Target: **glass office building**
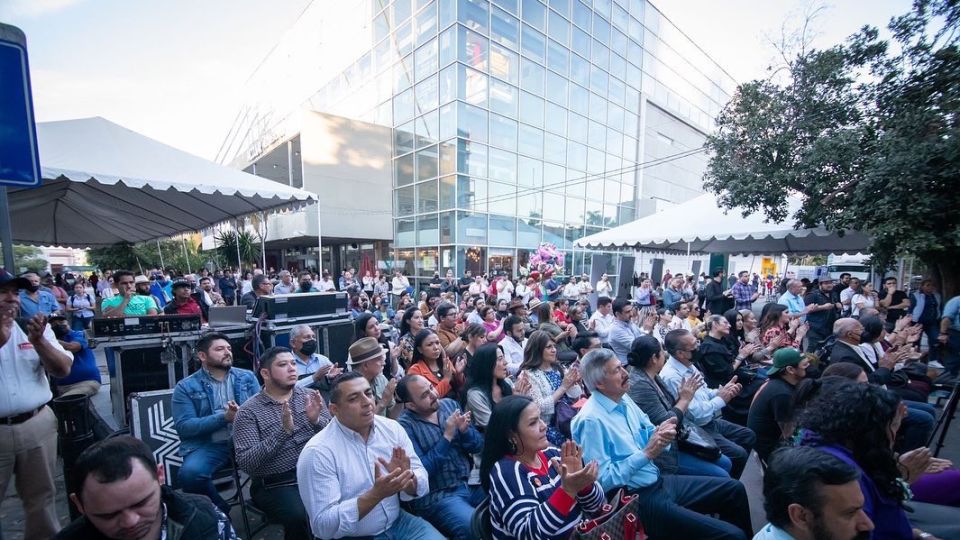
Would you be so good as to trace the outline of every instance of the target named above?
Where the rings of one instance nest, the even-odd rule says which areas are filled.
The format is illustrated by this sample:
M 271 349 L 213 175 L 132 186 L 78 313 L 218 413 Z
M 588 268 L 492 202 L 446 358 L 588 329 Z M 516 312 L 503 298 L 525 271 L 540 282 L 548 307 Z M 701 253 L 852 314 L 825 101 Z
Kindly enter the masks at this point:
M 240 167 L 256 161 L 258 152 L 273 140 L 296 136 L 291 110 L 302 107 L 392 127 L 394 260 L 410 275 L 429 278 L 434 271 L 517 271 L 541 242 L 551 242 L 568 253 L 568 269 L 588 272 L 591 254 L 572 249 L 574 240 L 655 212 L 660 205 L 680 203 L 700 193 L 706 158 L 701 146 L 714 126 L 713 120 L 734 89 L 736 82 L 646 0 L 369 0 L 362 2 L 316 2 L 309 8 L 345 10 L 363 26 L 355 30 L 354 60 L 336 67 L 319 90 L 300 102 L 251 106 L 235 128 L 223 148 Z M 306 40 L 317 39 L 316 51 L 332 47 L 315 27 L 334 24 L 336 12 L 302 18 L 280 50 L 265 61 L 266 66 L 281 57 L 288 66 Z

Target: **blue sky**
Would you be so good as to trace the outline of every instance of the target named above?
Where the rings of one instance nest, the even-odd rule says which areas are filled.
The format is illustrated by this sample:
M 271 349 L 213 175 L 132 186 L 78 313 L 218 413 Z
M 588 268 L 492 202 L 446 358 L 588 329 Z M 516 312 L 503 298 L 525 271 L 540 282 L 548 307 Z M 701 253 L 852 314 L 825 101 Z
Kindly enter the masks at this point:
M 40 121 L 96 116 L 102 116 L 156 139 L 204 157 L 213 158 L 240 106 L 242 84 L 311 0 L 164 0 L 160 1 L 98 0 L 0 0 L 0 21 L 18 26 L 27 34 L 36 112 Z M 811 2 L 726 0 L 653 0 L 663 12 L 739 81 L 762 76 L 775 55 L 769 39 L 778 37 L 784 20 L 798 24 Z M 864 24 L 884 26 L 890 17 L 909 10 L 910 0 L 841 0 L 829 5 L 816 22 L 816 46 L 838 42 Z

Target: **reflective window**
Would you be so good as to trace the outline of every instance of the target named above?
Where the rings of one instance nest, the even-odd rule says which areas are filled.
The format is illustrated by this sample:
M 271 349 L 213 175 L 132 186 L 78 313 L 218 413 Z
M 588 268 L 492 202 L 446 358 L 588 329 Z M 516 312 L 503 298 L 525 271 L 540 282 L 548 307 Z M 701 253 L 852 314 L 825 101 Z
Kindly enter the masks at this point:
M 487 142 L 487 111 L 464 103 L 458 103 L 458 134 L 459 136 L 468 138 L 475 142 Z
M 606 148 L 607 152 L 619 155 L 622 151 L 623 147 L 623 135 L 619 132 L 612 129 L 607 129 L 607 144 Z
M 623 31 L 614 29 L 611 35 L 610 49 L 619 53 L 620 54 L 625 54 L 629 46 L 629 40 Z
M 637 162 L 637 141 L 635 138 L 628 136 L 624 136 L 623 149 L 622 153 L 625 161 L 632 162 Z
M 545 129 L 559 135 L 566 135 L 567 123 L 567 112 L 565 108 L 547 101 L 545 107 L 545 117 L 550 120 L 545 123 Z
M 515 185 L 504 184 L 497 182 L 489 182 L 488 189 L 489 196 L 488 201 L 488 211 L 492 213 L 504 214 L 505 215 L 514 216 L 516 209 L 516 201 L 517 189 Z
M 490 67 L 489 71 L 492 76 L 497 77 L 514 85 L 519 84 L 519 55 L 500 45 L 495 43 L 491 44 L 490 57 Z
M 521 90 L 520 95 L 520 121 L 539 127 L 543 126 L 544 103 L 543 99 Z
M 518 96 L 518 92 L 517 88 L 506 83 L 494 79 L 490 79 L 490 94 L 489 107 L 491 111 L 512 117 L 517 117 Z
M 529 126 L 524 124 L 520 124 L 519 129 L 518 150 L 522 153 L 534 157 L 543 158 L 543 139 L 544 135 L 542 130 L 534 127 Z
M 437 194 L 437 180 L 431 180 L 417 185 L 417 207 L 419 213 L 432 212 L 436 212 L 438 203 Z
M 564 217 L 564 197 L 565 196 L 549 192 L 544 192 L 544 209 L 543 216 L 545 220 L 563 221 Z
M 436 214 L 431 214 L 433 215 L 419 217 L 417 221 L 417 236 L 419 244 L 435 244 L 439 241 L 438 218 Z
M 547 160 L 562 164 L 565 164 L 566 139 L 563 137 L 549 133 L 545 133 L 544 142 L 544 155 Z
M 568 82 L 566 78 L 551 71 L 547 71 L 546 94 L 547 99 L 561 105 L 566 105 L 566 101 L 568 93 Z
M 593 42 L 592 56 L 592 60 L 594 64 L 605 69 L 608 68 L 609 60 L 609 49 L 604 45 L 595 39 Z
M 457 126 L 456 115 L 457 108 L 455 103 L 452 103 L 445 105 L 439 109 L 440 117 L 440 139 L 448 139 L 457 136 L 458 128 Z
M 439 103 L 445 104 L 456 99 L 457 87 L 457 65 L 452 65 L 443 69 L 439 74 Z
M 586 5 L 579 0 L 572 0 L 572 18 L 573 22 L 585 30 L 591 29 L 592 10 Z
M 612 76 L 622 80 L 626 80 L 626 60 L 618 54 L 611 53 L 610 58 L 610 64 L 609 71 Z
M 449 28 L 439 36 L 439 66 L 445 66 L 457 59 L 457 26 Z
M 586 117 L 570 112 L 568 115 L 568 134 L 569 138 L 578 141 L 587 141 L 588 135 L 588 120 Z
M 586 87 L 590 87 L 590 62 L 576 54 L 572 54 L 570 57 L 570 80 L 582 86 Z
M 414 185 L 395 189 L 397 205 L 397 209 L 398 215 L 410 215 L 415 213 L 415 194 Z
M 439 110 L 434 110 L 426 113 L 415 121 L 416 139 L 416 144 L 418 148 L 435 143 L 439 141 Z
M 532 27 L 523 24 L 521 42 L 521 51 L 523 55 L 542 63 L 545 63 L 545 53 L 546 39 L 544 35 L 531 28 Z
M 549 6 L 555 10 L 561 13 L 565 16 L 569 17 L 570 8 L 570 4 L 571 0 L 549 0 Z
M 491 27 L 490 36 L 492 41 L 496 42 L 509 47 L 515 50 L 519 50 L 520 34 L 520 24 L 518 19 L 506 12 L 498 8 L 494 7 L 491 12 Z
M 478 211 L 486 211 L 487 206 L 488 194 L 487 188 L 488 184 L 487 180 L 471 178 L 464 176 L 459 176 L 457 193 L 458 195 L 457 207 Z
M 606 118 L 607 110 L 607 101 L 603 98 L 594 93 L 590 93 L 590 108 L 589 115 L 591 119 L 603 122 Z
M 548 35 L 553 39 L 563 44 L 569 44 L 569 38 L 570 24 L 565 19 L 555 12 L 551 11 L 549 15 L 549 20 Z
M 605 149 L 606 145 L 606 127 L 602 124 L 594 121 L 590 121 L 589 124 L 588 144 L 592 147 L 600 149 Z
M 447 176 L 439 179 L 439 207 L 441 210 L 454 208 L 456 204 L 456 176 Z
M 373 17 L 373 41 L 378 42 L 390 34 L 390 23 L 387 14 L 387 10 Z
M 522 6 L 521 17 L 523 21 L 540 30 L 541 31 L 545 31 L 546 15 L 546 7 L 537 0 L 522 0 Z
M 483 177 L 487 177 L 487 146 L 460 139 L 458 143 L 458 172 L 474 176 Z
M 409 18 L 412 12 L 412 0 L 395 0 L 391 7 L 391 19 L 393 24 L 397 25 L 403 22 L 408 18 Z
M 412 246 L 416 244 L 415 225 L 415 219 L 396 219 L 395 224 L 396 236 L 398 247 L 408 246 Z
M 436 72 L 438 68 L 438 57 L 439 53 L 438 44 L 438 40 L 434 39 L 421 47 L 415 53 L 415 66 L 416 80 L 422 80 Z
M 394 159 L 396 184 L 399 186 L 407 185 L 412 183 L 414 179 L 414 158 L 413 153 Z
M 608 73 L 596 66 L 591 66 L 590 86 L 591 90 L 601 96 L 607 96 L 608 78 Z
M 597 13 L 601 15 L 608 20 L 611 18 L 611 0 L 594 0 L 594 8 Z
M 516 154 L 512 152 L 491 147 L 489 150 L 489 178 L 500 181 L 515 184 L 517 180 L 517 175 L 516 171 L 517 165 L 517 158 Z
M 541 226 L 542 211 L 538 210 L 530 213 L 528 219 L 522 219 L 518 220 L 517 246 L 524 248 L 535 249 L 540 244 L 541 238 Z M 531 204 L 525 204 L 524 207 L 531 207 L 538 202 L 536 200 Z M 542 202 L 540 202 L 538 208 L 542 208 Z M 521 213 L 517 213 L 522 217 L 526 214 Z
M 441 0 L 439 4 L 439 22 L 438 26 L 441 30 L 446 28 L 455 21 L 455 11 L 456 5 L 453 1 L 447 0 Z
M 526 157 L 521 155 L 518 159 L 518 185 L 528 187 L 541 187 L 543 183 L 543 164 L 540 160 Z
M 564 192 L 564 185 L 567 183 L 568 177 L 566 170 L 563 166 L 548 162 L 544 162 L 544 188 L 548 191 L 562 195 Z
M 569 109 L 583 115 L 587 115 L 589 112 L 589 102 L 590 94 L 588 90 L 576 84 L 571 84 L 569 87 Z
M 521 218 L 542 218 L 543 210 L 542 193 L 525 191 L 517 199 L 517 216 Z M 538 227 L 534 233 L 533 226 L 539 227 L 539 221 L 534 226 L 528 222 L 521 221 L 520 230 L 525 231 L 528 239 L 533 239 L 535 234 L 535 242 L 539 243 L 540 236 L 540 232 Z M 517 245 L 530 245 L 520 241 Z
M 457 234 L 458 242 L 468 244 L 485 244 L 487 239 L 487 216 L 483 214 L 479 214 L 467 212 L 457 212 Z
M 622 7 L 618 5 L 614 4 L 613 8 L 612 19 L 612 23 L 616 26 L 626 29 L 629 23 L 629 16 L 626 10 Z
M 626 89 L 624 83 L 611 76 L 608 80 L 608 99 L 612 102 L 622 106 L 624 104 Z
M 565 200 L 565 220 L 569 223 L 578 223 L 582 224 L 585 220 L 584 212 L 585 204 L 585 200 L 572 197 L 567 197 Z
M 417 180 L 423 180 L 432 178 L 438 176 L 439 172 L 439 159 L 437 146 L 432 146 L 417 152 Z M 436 197 L 435 192 L 433 198 L 435 206 Z M 420 212 L 430 211 L 421 209 Z M 434 191 L 436 191 L 436 186 L 434 183 Z
M 589 57 L 590 55 L 590 49 L 592 41 L 588 33 L 574 26 L 572 29 L 571 49 L 582 55 Z
M 510 211 L 510 217 L 504 217 L 491 215 L 489 222 L 489 243 L 492 245 L 515 246 L 516 224 L 516 220 L 513 216 L 513 211 Z
M 471 29 L 486 34 L 488 21 L 488 4 L 487 0 L 459 0 L 458 5 L 458 21 Z
M 398 127 L 394 131 L 394 136 L 395 154 L 398 155 L 414 150 L 414 128 L 413 123 Z
M 459 65 L 460 75 L 459 79 L 460 85 L 458 97 L 468 103 L 482 107 L 487 107 L 487 75 L 479 71 Z
M 521 60 L 521 80 L 520 85 L 521 89 L 534 93 L 538 95 L 543 95 L 544 91 L 545 75 L 545 69 L 538 64 L 523 57 Z
M 419 111 L 424 111 L 434 109 L 438 106 L 438 77 L 435 75 L 420 83 L 416 87 L 416 103 Z
M 519 0 L 492 0 L 493 3 L 499 6 L 513 14 L 516 15 L 518 14 Z
M 607 126 L 622 131 L 624 124 L 624 115 L 626 114 L 624 110 L 616 105 L 610 104 L 608 108 L 608 113 Z
M 445 175 L 456 172 L 457 168 L 457 144 L 456 140 L 451 140 L 440 144 L 440 174 Z
M 459 30 L 459 42 L 460 42 L 458 59 L 465 64 L 478 70 L 485 71 L 487 67 L 487 59 L 488 39 L 475 32 L 461 28 Z
M 606 44 L 610 43 L 610 33 L 611 29 L 609 24 L 603 17 L 594 17 L 593 22 L 593 34 L 595 39 L 599 40 L 602 44 Z
M 569 197 L 583 198 L 585 195 L 587 176 L 585 171 L 569 170 L 567 175 L 566 194 Z
M 547 66 L 551 69 L 561 74 L 566 75 L 568 71 L 569 53 L 566 47 L 550 39 L 548 45 Z
M 455 212 L 439 213 L 440 241 L 442 243 L 450 243 L 455 242 Z M 444 254 L 449 260 L 449 254 L 450 250 L 446 249 Z
M 435 3 L 431 1 L 430 5 L 417 14 L 416 19 L 416 30 L 417 38 L 416 42 L 418 46 L 426 42 L 437 35 L 437 8 Z
M 394 90 L 397 92 L 408 88 L 412 85 L 414 78 L 414 71 L 413 60 L 412 55 L 404 58 L 393 67 L 394 77 Z
M 412 52 L 415 42 L 412 30 L 412 21 L 408 21 L 398 27 L 394 34 L 394 39 L 395 39 L 398 52 L 401 56 Z
M 587 167 L 587 171 L 591 174 L 602 174 L 605 170 L 605 151 L 593 148 L 588 148 Z
M 587 170 L 587 149 L 584 145 L 574 141 L 575 140 L 568 140 L 567 147 L 567 165 L 572 168 L 579 170 Z
M 490 119 L 490 144 L 501 148 L 510 149 L 515 149 L 517 145 L 517 121 L 495 114 L 491 114 Z M 491 168 L 493 167 L 491 153 Z

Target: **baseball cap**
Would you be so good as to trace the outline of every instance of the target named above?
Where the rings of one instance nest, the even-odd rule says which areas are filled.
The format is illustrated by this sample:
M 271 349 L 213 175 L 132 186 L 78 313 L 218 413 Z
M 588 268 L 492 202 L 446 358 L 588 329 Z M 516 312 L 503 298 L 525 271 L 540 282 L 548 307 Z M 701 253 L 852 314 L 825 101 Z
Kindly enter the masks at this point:
M 5 288 L 13 286 L 17 289 L 21 289 L 28 288 L 31 284 L 28 279 L 14 276 L 5 270 L 0 269 L 0 288 Z
M 801 362 L 803 357 L 797 349 L 793 348 L 782 348 L 773 353 L 773 365 L 768 369 L 767 374 L 769 376 L 790 366 L 797 367 Z
M 189 281 L 181 279 L 180 280 L 176 280 L 172 285 L 172 289 L 180 288 L 181 287 L 192 288 L 192 284 Z

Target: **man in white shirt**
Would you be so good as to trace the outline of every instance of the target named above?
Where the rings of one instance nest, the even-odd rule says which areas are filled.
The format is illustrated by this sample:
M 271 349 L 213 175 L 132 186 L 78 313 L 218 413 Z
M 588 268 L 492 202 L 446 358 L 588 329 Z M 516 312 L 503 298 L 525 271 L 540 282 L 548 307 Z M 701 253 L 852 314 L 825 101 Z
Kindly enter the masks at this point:
M 408 501 L 426 495 L 429 489 L 429 479 L 408 435 L 396 421 L 375 414 L 376 404 L 369 382 L 358 372 L 349 372 L 336 379 L 331 395 L 330 411 L 335 417 L 326 428 L 312 438 L 303 449 L 298 460 L 297 475 L 300 494 L 308 515 L 313 535 L 320 538 L 373 537 L 385 534 L 392 538 L 415 538 L 419 540 L 443 540 L 443 536 L 426 521 L 401 509 L 400 500 Z
M 588 322 L 588 330 L 596 333 L 602 343 L 607 343 L 611 327 L 616 319 L 612 313 L 612 300 L 608 297 L 601 297 L 597 299 L 597 309 L 591 316 Z
M 563 296 L 571 301 L 575 301 L 579 299 L 580 290 L 577 281 L 578 279 L 575 275 L 567 279 L 569 280 L 563 289 Z
M 25 289 L 31 285 L 27 279 L 15 277 L 0 269 L 0 386 L 4 391 L 0 393 L 0 491 L 5 494 L 12 476 L 17 473 L 16 485 L 17 493 L 23 502 L 25 517 L 24 538 L 51 538 L 61 529 L 54 502 L 56 493 L 57 421 L 52 411 L 46 404 L 53 398 L 47 374 L 65 378 L 70 372 L 74 356 L 62 348 L 43 314 L 37 314 L 23 326 L 16 320 L 20 315 L 20 289 Z
M 578 286 L 580 299 L 587 299 L 593 291 L 593 287 L 591 285 L 589 277 L 585 272 L 581 277 Z
M 596 287 L 596 291 L 599 297 L 605 297 L 610 298 L 612 295 L 612 285 L 609 280 L 609 276 L 604 273 L 601 278 L 598 282 Z
M 504 352 L 504 356 L 507 362 L 507 372 L 512 376 L 518 373 L 524 357 L 524 348 L 526 343 L 525 334 L 525 323 L 521 318 L 515 315 L 510 315 L 504 321 L 503 328 L 505 335 L 499 344 L 502 348 Z
M 396 270 L 391 284 L 392 284 L 391 295 L 394 302 L 394 306 L 399 303 L 399 299 L 402 293 L 406 291 L 410 287 L 409 280 L 404 276 L 400 270 Z

